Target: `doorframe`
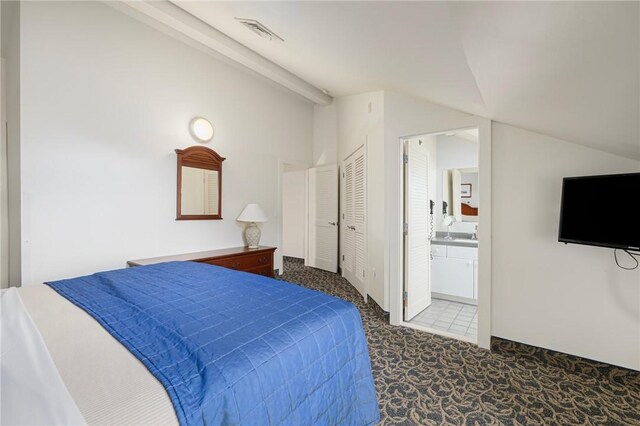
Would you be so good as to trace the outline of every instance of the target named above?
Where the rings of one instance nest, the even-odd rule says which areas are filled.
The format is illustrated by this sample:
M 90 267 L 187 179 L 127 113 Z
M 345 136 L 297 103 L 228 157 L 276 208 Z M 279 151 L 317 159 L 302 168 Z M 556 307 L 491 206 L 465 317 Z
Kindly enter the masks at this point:
M 479 159 L 478 163 L 479 177 L 479 183 L 482 188 L 482 195 L 479 204 L 478 231 L 478 330 L 477 345 L 482 348 L 490 349 L 491 337 L 492 253 L 491 172 L 491 120 L 475 116 L 470 116 L 452 120 L 442 124 L 429 126 L 420 133 L 413 135 L 405 135 L 399 138 L 395 148 L 395 160 L 399 166 L 399 187 L 395 194 L 390 194 L 390 199 L 393 204 L 392 208 L 397 218 L 403 218 L 404 213 L 403 146 L 402 142 L 406 139 L 427 134 L 441 133 L 468 128 L 479 128 Z M 389 269 L 390 273 L 389 300 L 390 324 L 414 327 L 403 320 L 403 302 L 402 295 L 404 284 L 404 260 L 402 220 L 398 220 L 397 226 L 389 226 L 389 244 L 395 246 L 395 257 L 390 249 L 389 258 Z M 396 270 L 396 275 L 390 272 Z
M 311 166 L 307 163 L 298 161 L 291 161 L 278 157 L 278 169 L 277 210 L 278 219 L 277 224 L 277 249 L 275 253 L 275 264 L 278 268 L 279 275 L 284 274 L 283 249 L 282 245 L 283 241 L 283 177 L 286 166 L 293 166 L 301 170 L 305 170 L 305 186 L 304 237 L 304 265 L 307 266 L 308 252 L 308 213 L 308 170 Z
M 5 59 L 0 56 L 0 289 L 9 287 L 9 273 L 8 214 L 8 195 L 7 148 L 8 140 L 6 116 L 6 70 Z

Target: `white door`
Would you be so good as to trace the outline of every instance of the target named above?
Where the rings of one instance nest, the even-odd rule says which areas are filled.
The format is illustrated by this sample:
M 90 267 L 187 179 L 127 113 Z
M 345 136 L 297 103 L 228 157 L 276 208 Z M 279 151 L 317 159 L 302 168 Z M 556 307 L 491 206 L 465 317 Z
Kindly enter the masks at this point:
M 425 309 L 431 304 L 431 272 L 429 228 L 429 210 L 428 153 L 421 141 L 416 139 L 405 141 L 405 256 L 405 282 L 404 317 L 407 322 Z
M 341 229 L 343 240 L 342 248 L 343 252 L 342 275 L 366 298 L 365 272 L 366 265 L 366 164 L 364 145 L 357 150 L 343 161 L 342 198 L 343 207 L 342 212 L 342 225 Z
M 338 169 L 338 165 L 328 165 L 309 169 L 309 254 L 308 265 L 314 267 L 332 272 L 337 272 L 338 262 Z

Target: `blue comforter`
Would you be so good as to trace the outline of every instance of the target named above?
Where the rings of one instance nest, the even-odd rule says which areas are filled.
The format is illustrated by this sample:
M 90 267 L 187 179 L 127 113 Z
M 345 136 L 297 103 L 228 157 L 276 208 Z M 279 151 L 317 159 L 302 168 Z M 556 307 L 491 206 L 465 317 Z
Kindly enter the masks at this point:
M 133 353 L 165 387 L 172 401 L 180 424 L 185 425 L 245 424 L 250 425 L 366 425 L 376 423 L 379 417 L 367 346 L 358 309 L 346 301 L 295 285 L 255 275 L 204 264 L 188 262 L 171 262 L 98 273 L 89 276 L 47 283 L 60 294 L 90 314 L 111 334 Z

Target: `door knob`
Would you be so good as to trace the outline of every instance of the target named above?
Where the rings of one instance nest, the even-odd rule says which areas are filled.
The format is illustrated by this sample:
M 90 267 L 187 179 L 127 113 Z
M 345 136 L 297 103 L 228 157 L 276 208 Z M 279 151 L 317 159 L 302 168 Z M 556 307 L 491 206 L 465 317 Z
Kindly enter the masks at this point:
M 327 223 L 333 226 L 336 226 L 337 224 L 337 222 L 334 222 L 330 221 Z

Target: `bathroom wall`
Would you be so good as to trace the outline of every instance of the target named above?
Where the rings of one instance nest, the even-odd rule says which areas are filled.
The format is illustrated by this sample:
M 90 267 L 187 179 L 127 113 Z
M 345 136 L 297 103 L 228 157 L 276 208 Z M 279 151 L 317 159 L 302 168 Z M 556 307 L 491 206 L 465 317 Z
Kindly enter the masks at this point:
M 437 231 L 446 232 L 447 228 L 443 222 L 444 216 L 442 213 L 442 186 L 443 172 L 449 169 L 478 168 L 478 143 L 455 136 L 448 136 L 443 134 L 436 136 L 437 144 L 437 169 L 436 173 L 437 179 L 436 192 L 437 196 L 436 223 L 436 227 Z M 451 227 L 451 232 L 458 232 L 473 233 L 477 222 L 456 222 Z M 479 189 L 476 182 L 475 189 Z
M 475 172 L 465 172 L 463 171 L 461 175 L 461 185 L 470 184 L 470 193 L 468 197 L 462 197 L 461 199 L 462 203 L 468 204 L 470 206 L 477 208 L 479 204 L 479 200 L 480 194 L 478 183 L 478 173 L 474 171 Z M 463 220 L 465 220 L 477 222 L 477 217 L 470 216 L 466 218 L 463 217 Z

